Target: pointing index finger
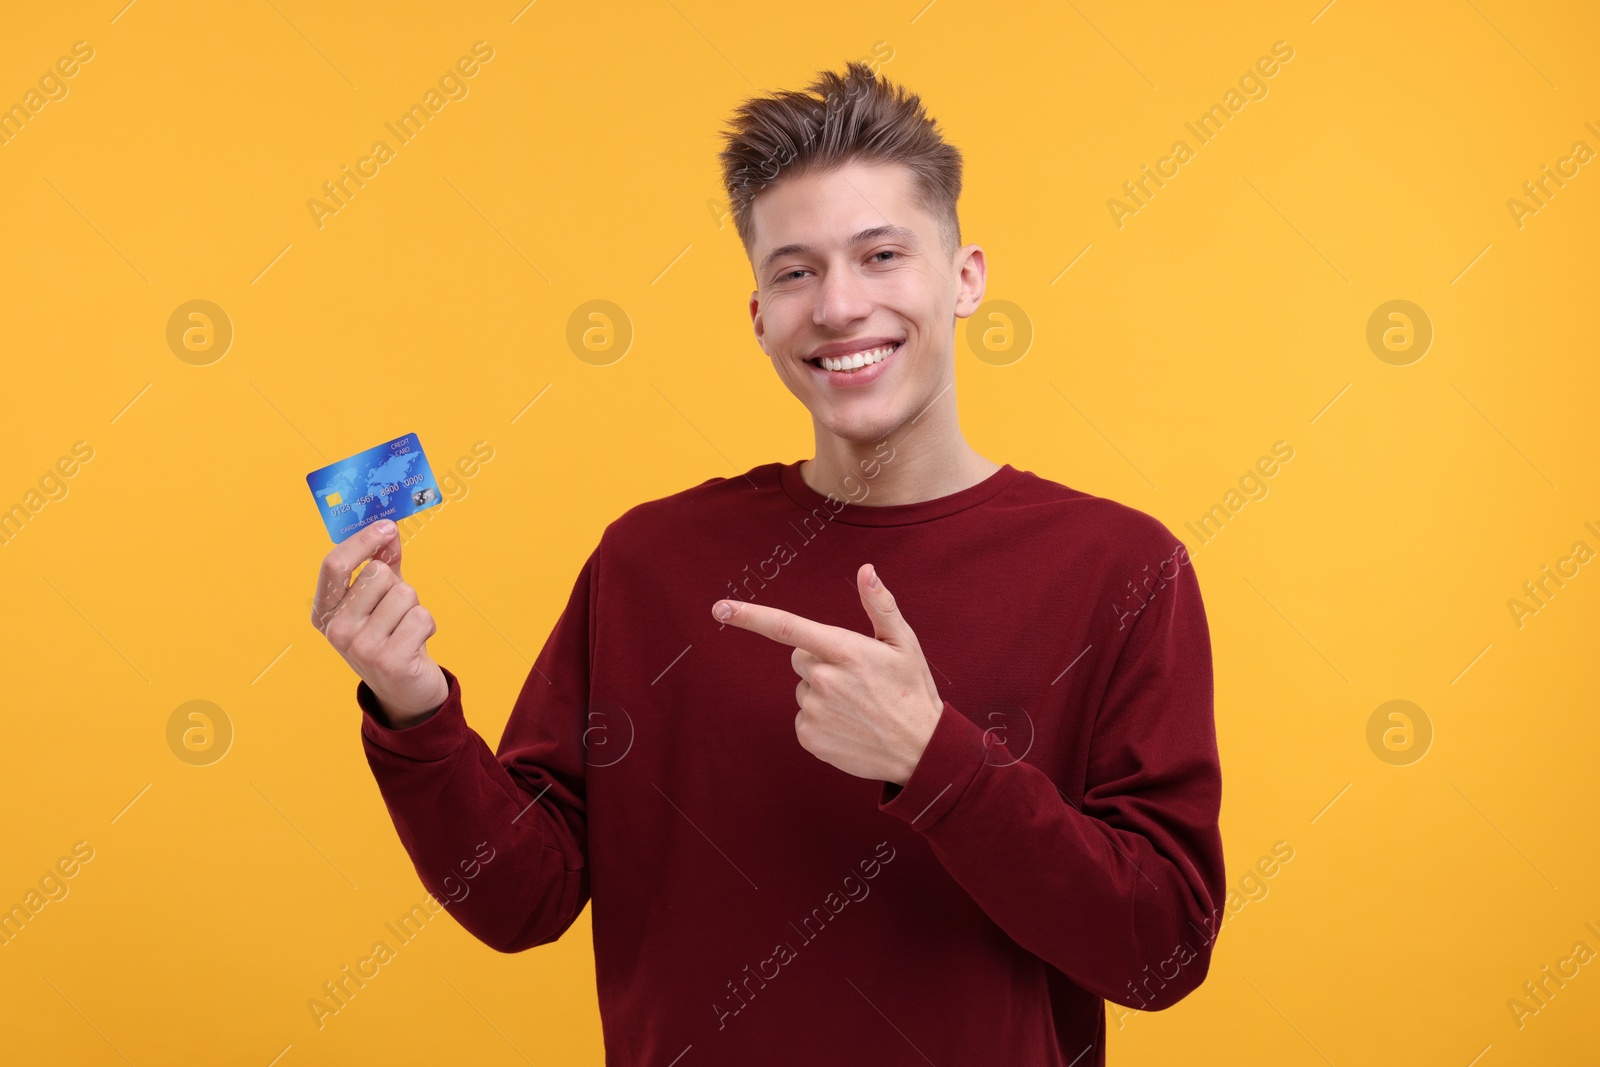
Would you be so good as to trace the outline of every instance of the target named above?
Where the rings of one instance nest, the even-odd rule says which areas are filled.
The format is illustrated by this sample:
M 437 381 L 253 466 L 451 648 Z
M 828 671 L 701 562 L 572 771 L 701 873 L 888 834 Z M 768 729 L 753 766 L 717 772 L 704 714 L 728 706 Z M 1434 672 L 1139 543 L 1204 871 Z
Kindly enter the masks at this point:
M 848 650 L 846 634 L 853 633 L 842 628 L 819 623 L 780 609 L 733 600 L 722 600 L 713 605 L 713 614 L 719 621 L 759 634 L 777 642 L 803 649 L 825 661 L 837 661 L 843 659 Z

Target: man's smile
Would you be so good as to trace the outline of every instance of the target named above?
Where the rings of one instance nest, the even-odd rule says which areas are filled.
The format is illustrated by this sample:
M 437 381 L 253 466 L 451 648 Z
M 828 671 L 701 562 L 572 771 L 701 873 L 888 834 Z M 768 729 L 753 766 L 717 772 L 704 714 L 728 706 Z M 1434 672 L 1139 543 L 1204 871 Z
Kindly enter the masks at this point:
M 825 357 L 820 361 L 808 361 L 812 374 L 828 385 L 842 388 L 863 387 L 871 384 L 883 376 L 903 344 L 895 342 L 837 359 Z
M 853 342 L 844 342 L 820 347 L 805 361 L 816 374 L 833 384 L 865 385 L 884 374 L 883 369 L 903 344 L 903 340 L 880 338 L 868 338 Z

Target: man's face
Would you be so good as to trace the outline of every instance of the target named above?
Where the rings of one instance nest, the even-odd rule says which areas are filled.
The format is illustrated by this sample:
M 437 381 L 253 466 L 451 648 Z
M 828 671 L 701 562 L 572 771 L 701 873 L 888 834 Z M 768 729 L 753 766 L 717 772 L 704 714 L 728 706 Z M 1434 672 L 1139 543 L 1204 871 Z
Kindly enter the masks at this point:
M 754 201 L 751 257 L 758 287 L 749 302 L 755 334 L 787 388 L 803 403 L 819 427 L 862 446 L 884 439 L 926 409 L 953 380 L 954 320 L 972 315 L 985 289 L 983 252 L 973 244 L 948 257 L 940 242 L 936 220 L 914 202 L 911 172 L 901 165 L 851 162 L 830 172 L 783 178 Z M 852 371 L 824 369 L 816 357 L 861 352 L 885 358 Z

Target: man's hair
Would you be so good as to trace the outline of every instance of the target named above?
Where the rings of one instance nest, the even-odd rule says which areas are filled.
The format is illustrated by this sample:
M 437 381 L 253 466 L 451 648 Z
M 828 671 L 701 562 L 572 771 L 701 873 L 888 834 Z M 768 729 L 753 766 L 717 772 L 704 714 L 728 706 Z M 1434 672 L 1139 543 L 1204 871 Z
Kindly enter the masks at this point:
M 831 71 L 820 71 L 805 92 L 786 90 L 744 101 L 723 133 L 727 147 L 718 155 L 736 229 L 748 256 L 753 238 L 752 204 L 757 194 L 782 179 L 835 169 L 849 162 L 898 163 L 910 169 L 915 202 L 936 220 L 945 254 L 953 256 L 961 243 L 956 205 L 961 191 L 963 158 L 959 150 L 944 141 L 936 121 L 927 116 L 919 97 L 881 78 L 864 62 L 849 62 L 842 76 Z

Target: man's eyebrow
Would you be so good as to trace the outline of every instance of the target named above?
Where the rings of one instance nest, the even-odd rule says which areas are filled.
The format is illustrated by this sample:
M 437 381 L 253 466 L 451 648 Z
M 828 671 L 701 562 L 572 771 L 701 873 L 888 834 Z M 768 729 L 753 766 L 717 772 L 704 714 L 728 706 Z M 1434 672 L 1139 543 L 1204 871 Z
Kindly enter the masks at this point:
M 897 238 L 913 245 L 917 243 L 915 231 L 893 224 L 886 224 L 861 231 L 850 238 L 847 243 L 853 245 L 878 240 L 884 238 Z M 786 256 L 800 254 L 809 254 L 815 251 L 812 246 L 801 243 L 791 243 L 774 250 L 763 259 L 758 273 L 764 274 L 773 261 Z

